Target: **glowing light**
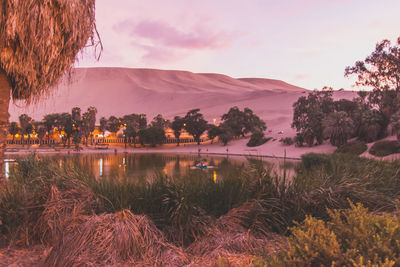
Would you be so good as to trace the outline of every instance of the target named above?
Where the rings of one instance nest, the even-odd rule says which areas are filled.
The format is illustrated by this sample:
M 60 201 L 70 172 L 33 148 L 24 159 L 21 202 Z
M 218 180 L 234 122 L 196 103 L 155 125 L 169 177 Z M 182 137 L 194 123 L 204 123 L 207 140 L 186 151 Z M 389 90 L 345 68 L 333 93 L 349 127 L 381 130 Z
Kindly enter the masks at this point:
M 99 175 L 102 176 L 103 176 L 103 161 L 102 157 L 99 161 Z
M 217 181 L 217 174 L 215 170 L 213 173 L 213 180 L 215 184 Z
M 165 167 L 163 170 L 163 173 L 167 175 L 168 173 L 167 169 Z
M 9 176 L 9 162 L 5 162 L 5 176 L 8 180 Z

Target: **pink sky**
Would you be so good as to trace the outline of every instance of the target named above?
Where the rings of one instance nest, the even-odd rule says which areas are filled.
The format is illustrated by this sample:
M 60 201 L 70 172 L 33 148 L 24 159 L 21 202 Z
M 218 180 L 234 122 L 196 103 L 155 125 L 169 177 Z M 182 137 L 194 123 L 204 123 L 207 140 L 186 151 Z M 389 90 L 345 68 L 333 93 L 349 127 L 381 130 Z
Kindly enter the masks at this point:
M 373 51 L 375 44 L 383 39 L 395 40 L 399 36 L 400 22 L 398 14 L 400 7 L 400 1 L 396 0 L 215 0 L 113 0 L 97 0 L 97 25 L 105 48 L 99 62 L 94 61 L 92 54 L 83 55 L 78 66 L 150 68 L 187 70 L 195 72 L 212 72 L 225 74 L 235 77 L 259 77 L 279 79 L 310 89 L 332 86 L 337 89 L 342 88 L 351 89 L 352 81 L 343 77 L 345 67 L 365 57 Z

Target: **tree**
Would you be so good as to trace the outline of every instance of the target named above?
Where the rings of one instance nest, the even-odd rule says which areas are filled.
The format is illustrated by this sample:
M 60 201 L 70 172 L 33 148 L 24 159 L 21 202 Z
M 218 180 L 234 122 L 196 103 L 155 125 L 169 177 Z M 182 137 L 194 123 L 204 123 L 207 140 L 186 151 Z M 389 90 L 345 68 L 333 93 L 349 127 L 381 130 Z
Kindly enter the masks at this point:
M 195 109 L 188 111 L 185 117 L 184 116 L 185 124 L 187 126 L 184 126 L 186 131 L 191 135 L 192 135 L 197 144 L 200 145 L 200 138 L 201 136 L 207 128 L 207 121 L 203 118 L 203 114 L 199 113 L 200 109 Z
M 88 41 L 91 40 L 91 44 L 95 44 L 94 38 L 97 31 L 95 25 L 95 0 L 53 1 L 35 1 L 31 0 L 21 1 L 4 0 L 1 4 L 0 13 L 0 170 L 2 166 L 6 135 L 5 131 L 8 126 L 8 110 L 10 98 L 24 100 L 28 103 L 37 99 L 57 83 L 63 74 L 70 70 L 78 52 L 88 45 Z
M 383 126 L 382 125 L 382 116 L 380 112 L 376 110 L 372 109 L 374 110 L 369 110 L 364 113 L 361 118 L 360 134 L 359 137 L 362 140 L 368 142 L 372 142 L 378 139 L 379 135 L 379 134 L 382 130 Z
M 212 144 L 215 138 L 219 135 L 221 131 L 219 127 L 213 124 L 208 124 L 207 131 L 208 138 L 211 140 L 211 144 Z
M 323 141 L 323 130 L 322 121 L 326 116 L 334 111 L 334 103 L 331 90 L 324 90 L 322 91 L 318 91 L 310 92 L 307 97 L 303 96 L 298 99 L 293 105 L 294 110 L 293 117 L 292 128 L 295 128 L 303 137 L 305 142 L 311 147 L 314 143 L 315 138 L 320 145 Z
M 354 75 L 357 75 L 356 85 L 370 87 L 374 89 L 382 91 L 389 90 L 395 90 L 396 94 L 400 92 L 400 36 L 393 46 L 389 40 L 384 40 L 377 44 L 374 51 L 363 61 L 357 61 L 353 67 L 346 67 L 345 72 L 346 77 Z
M 351 136 L 354 130 L 353 122 L 346 112 L 342 111 L 338 111 L 340 112 L 335 112 L 328 115 L 326 119 L 325 118 L 323 122 L 324 130 L 324 135 L 330 138 L 330 142 L 333 146 L 340 147 L 347 143 L 347 139 Z
M 266 124 L 263 120 L 262 120 L 255 114 L 254 114 L 252 110 L 246 107 L 243 112 L 244 120 L 244 133 L 243 135 L 251 132 L 252 133 L 257 133 L 265 131 L 267 129 Z
M 81 127 L 82 135 L 85 139 L 85 143 L 87 147 L 88 145 L 88 138 L 95 129 L 96 118 L 97 110 L 95 107 L 91 106 L 90 106 L 84 114 L 83 112 L 82 119 L 82 123 Z
M 219 127 L 219 132 L 218 137 L 219 141 L 223 143 L 224 147 L 225 146 L 227 145 L 229 141 L 233 140 L 234 134 L 230 126 L 229 126 L 225 124 L 221 124 Z
M 106 126 L 107 128 L 107 119 L 105 117 L 101 117 L 100 120 L 100 125 L 99 129 L 102 133 L 104 138 L 105 131 L 107 130 Z
M 44 122 L 36 122 L 34 123 L 35 127 L 35 131 L 38 137 L 39 141 L 39 145 L 41 146 L 43 142 L 43 138 L 45 137 L 46 133 L 46 128 L 43 123 Z
M 110 116 L 107 122 L 107 124 L 106 128 L 109 132 L 116 133 L 119 131 L 120 127 L 120 121 L 117 117 L 113 116 Z
M 58 123 L 59 115 L 58 113 L 52 113 L 54 114 L 49 114 L 44 116 L 43 120 L 42 120 L 47 132 L 47 135 L 48 145 L 50 145 L 50 135 L 51 135 L 54 128 L 57 124 Z
M 21 142 L 23 146 L 24 144 L 24 136 L 27 135 L 29 140 L 29 134 L 32 133 L 32 127 L 31 122 L 32 124 L 32 118 L 30 117 L 26 114 L 23 114 L 19 116 L 19 120 L 21 131 Z
M 225 125 L 231 129 L 231 133 L 236 137 L 241 137 L 239 136 L 244 135 L 245 123 L 244 113 L 236 106 L 229 109 L 228 113 L 222 115 L 221 119 Z
M 58 129 L 63 131 L 65 135 L 65 138 L 63 138 L 64 143 L 64 147 L 67 146 L 70 148 L 70 141 L 74 131 L 73 121 L 72 119 L 72 115 L 68 113 L 63 113 L 59 115 L 59 120 L 58 127 L 60 128 Z
M 174 135 L 177 140 L 177 146 L 181 145 L 180 144 L 180 136 L 182 132 L 182 130 L 184 126 L 185 122 L 184 118 L 183 118 L 179 116 L 175 116 L 173 121 L 171 125 L 172 128 L 174 132 Z
M 146 129 L 140 129 L 138 133 L 140 142 L 143 144 L 150 144 L 154 148 L 157 144 L 160 145 L 164 142 L 166 138 L 164 129 L 159 127 L 150 127 Z
M 9 134 L 13 136 L 12 142 L 15 143 L 15 135 L 19 133 L 20 131 L 20 129 L 17 122 L 11 122 L 11 123 L 8 130 Z
M 374 51 L 362 61 L 357 61 L 354 66 L 345 68 L 345 77 L 356 75 L 357 77 L 356 86 L 365 86 L 373 89 L 373 91 L 369 93 L 369 102 L 376 107 L 381 112 L 382 118 L 382 126 L 381 131 L 379 134 L 380 137 L 384 136 L 391 117 L 400 107 L 400 53 L 400 36 L 394 45 L 388 40 L 384 40 L 377 44 Z
M 158 115 L 154 117 L 151 123 L 152 128 L 153 127 L 157 127 L 161 128 L 166 129 L 169 127 L 170 127 L 170 121 L 164 118 L 163 118 L 161 114 L 158 114 Z

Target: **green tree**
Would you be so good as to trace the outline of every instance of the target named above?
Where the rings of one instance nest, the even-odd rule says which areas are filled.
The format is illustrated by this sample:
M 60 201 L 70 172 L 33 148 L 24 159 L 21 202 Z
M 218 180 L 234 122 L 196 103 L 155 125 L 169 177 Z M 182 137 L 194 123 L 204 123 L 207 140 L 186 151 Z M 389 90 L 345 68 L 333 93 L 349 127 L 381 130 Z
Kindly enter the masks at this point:
M 28 140 L 30 140 L 30 139 L 29 135 L 31 134 L 33 129 L 32 124 L 32 118 L 30 117 L 26 114 L 23 114 L 19 116 L 19 120 L 21 131 L 21 140 L 23 147 L 24 145 L 24 136 L 27 135 L 28 135 Z
M 203 114 L 199 113 L 200 109 L 194 109 L 189 111 L 188 111 L 185 117 L 184 116 L 185 124 L 187 126 L 184 126 L 186 131 L 191 135 L 192 135 L 197 144 L 200 145 L 200 138 L 202 134 L 206 131 L 207 127 L 207 121 L 204 119 Z
M 208 138 L 211 140 L 211 144 L 212 144 L 215 138 L 219 135 L 221 131 L 219 127 L 213 124 L 208 124 L 207 131 Z
M 164 129 L 159 127 L 150 127 L 148 128 L 139 130 L 138 135 L 139 135 L 139 139 L 142 144 L 150 144 L 154 148 L 157 144 L 160 145 L 166 140 L 165 133 Z
M 21 1 L 5 0 L 1 2 L 0 15 L 0 125 L 0 170 L 2 166 L 5 140 L 5 131 L 8 126 L 8 110 L 11 94 L 14 100 L 19 99 L 29 102 L 38 98 L 56 84 L 64 73 L 70 70 L 79 51 L 90 44 L 95 44 L 94 39 L 96 31 L 95 22 L 95 0 L 55 1 L 37 1 L 31 0 Z
M 185 122 L 184 118 L 183 118 L 179 116 L 175 116 L 173 121 L 171 125 L 172 128 L 174 132 L 174 135 L 177 140 L 177 146 L 181 145 L 180 144 L 180 136 L 184 127 Z
M 324 130 L 324 135 L 330 138 L 330 142 L 333 146 L 340 147 L 347 143 L 348 138 L 351 136 L 354 130 L 353 122 L 346 112 L 342 111 L 338 111 L 340 112 L 335 112 L 330 114 L 325 118 L 323 122 Z
M 262 132 L 266 130 L 267 128 L 266 123 L 262 120 L 255 114 L 254 114 L 252 110 L 248 108 L 244 108 L 243 114 L 244 118 L 244 128 L 243 135 L 249 133 Z
M 240 110 L 236 105 L 235 107 L 230 108 L 230 109 L 227 113 L 222 115 L 221 119 L 224 124 L 230 128 L 232 133 L 235 137 L 240 137 L 242 134 L 244 137 L 245 131 L 245 121 L 244 112 Z
M 59 121 L 58 125 L 59 129 L 63 131 L 65 135 L 65 138 L 63 138 L 64 146 L 68 146 L 69 149 L 70 147 L 70 141 L 74 131 L 73 121 L 72 119 L 72 115 L 68 113 L 61 113 L 59 116 Z
M 82 114 L 81 127 L 82 137 L 83 137 L 85 141 L 85 145 L 88 146 L 88 139 L 92 134 L 92 133 L 95 129 L 96 118 L 97 110 L 95 107 L 91 106 L 90 106 L 85 113 Z
M 58 113 L 54 113 L 52 114 L 48 114 L 44 116 L 43 120 L 42 120 L 47 132 L 47 142 L 50 147 L 50 136 L 53 132 L 54 127 L 57 125 L 57 122 L 59 118 L 59 114 Z
M 113 116 L 110 116 L 107 122 L 107 124 L 106 128 L 109 132 L 116 133 L 119 131 L 121 125 L 120 121 L 117 117 Z
M 361 120 L 360 133 L 359 138 L 364 141 L 368 142 L 372 142 L 377 140 L 379 136 L 379 134 L 382 130 L 382 116 L 380 112 L 376 110 L 368 110 L 362 115 Z
M 15 143 L 15 135 L 19 133 L 20 131 L 20 130 L 19 126 L 17 122 L 11 122 L 11 123 L 8 130 L 9 134 L 13 136 L 12 142 Z
M 39 141 L 39 145 L 41 146 L 43 142 L 43 138 L 45 137 L 47 131 L 45 126 L 44 126 L 43 122 L 36 122 L 34 123 L 35 129 L 35 131 L 38 137 Z
M 377 44 L 374 51 L 363 61 L 357 61 L 354 66 L 345 68 L 345 77 L 356 75 L 357 77 L 356 85 L 369 87 L 380 91 L 393 90 L 399 94 L 400 90 L 400 36 L 394 45 L 388 40 L 384 40 Z
M 231 127 L 225 124 L 221 124 L 219 127 L 219 132 L 218 137 L 219 141 L 223 143 L 224 147 L 225 146 L 232 140 L 233 140 L 234 136 L 233 129 L 232 131 Z
M 161 128 L 166 129 L 169 127 L 170 127 L 170 121 L 164 118 L 163 118 L 161 114 L 157 114 L 159 115 L 155 116 L 151 122 L 151 126 L 153 127 L 157 127 Z
M 322 121 L 326 116 L 334 111 L 334 102 L 332 96 L 332 90 L 324 90 L 322 91 L 318 91 L 310 92 L 307 97 L 303 96 L 298 99 L 293 105 L 294 110 L 293 117 L 292 128 L 295 128 L 297 132 L 303 136 L 305 142 L 311 147 L 314 143 L 315 138 L 318 144 L 320 144 L 323 142 L 323 128 Z
M 382 118 L 382 127 L 379 136 L 382 137 L 386 134 L 387 126 L 389 125 L 391 116 L 400 109 L 400 67 L 400 36 L 394 45 L 388 40 L 384 40 L 377 44 L 374 51 L 362 61 L 357 61 L 354 66 L 350 67 L 350 66 L 345 69 L 345 77 L 356 75 L 357 77 L 356 85 L 368 87 L 373 89 L 373 91 L 369 93 L 369 102 L 376 107 L 381 112 Z
M 99 129 L 102 133 L 104 138 L 105 131 L 107 130 L 107 119 L 105 117 L 101 117 L 100 120 L 100 125 Z

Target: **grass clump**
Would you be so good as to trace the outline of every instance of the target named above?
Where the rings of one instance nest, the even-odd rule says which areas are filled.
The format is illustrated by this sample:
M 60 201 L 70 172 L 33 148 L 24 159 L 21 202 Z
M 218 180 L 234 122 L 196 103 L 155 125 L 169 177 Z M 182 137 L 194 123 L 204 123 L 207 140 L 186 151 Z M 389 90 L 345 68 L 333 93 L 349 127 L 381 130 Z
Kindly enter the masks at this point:
M 254 132 L 251 136 L 250 139 L 247 144 L 248 147 L 254 147 L 262 145 L 272 139 L 271 137 L 267 138 L 265 138 L 265 136 L 263 132 L 257 131 L 258 132 Z
M 283 145 L 287 146 L 290 146 L 294 144 L 294 142 L 293 138 L 289 137 L 284 137 L 286 138 L 282 138 L 279 140 Z
M 387 140 L 383 140 L 385 141 L 380 141 L 373 144 L 369 151 L 370 154 L 375 156 L 382 157 L 396 153 L 399 153 L 400 151 L 400 143 L 399 141 L 391 140 L 393 141 Z
M 400 218 L 387 214 L 378 215 L 370 212 L 360 204 L 356 205 L 350 204 L 351 208 L 341 211 L 337 210 L 329 211 L 329 221 L 323 221 L 309 216 L 302 222 L 291 228 L 291 234 L 288 239 L 288 247 L 277 254 L 267 255 L 257 260 L 254 266 L 395 266 L 400 260 Z
M 84 186 L 77 177 L 78 173 L 72 169 L 59 167 L 55 161 L 45 160 L 32 156 L 27 160 L 19 161 L 17 166 L 11 174 L 9 180 L 4 186 L 0 192 L 0 217 L 1 223 L 0 228 L 0 232 L 16 245 L 49 244 L 58 240 L 63 233 L 77 224 L 86 216 L 91 214 L 93 209 L 99 205 L 94 194 Z
M 89 263 L 96 265 L 116 265 L 130 262 L 136 264 L 143 263 L 143 264 L 164 266 L 166 264 L 177 266 L 181 266 L 188 263 L 188 260 L 182 251 L 166 242 L 162 232 L 145 216 L 132 214 L 129 210 L 124 210 L 117 213 L 96 215 L 90 217 L 75 231 L 64 237 L 52 250 L 44 262 L 44 266 L 74 266 L 85 265 Z
M 356 141 L 356 142 L 347 143 L 344 145 L 338 148 L 335 152 L 340 153 L 346 153 L 354 155 L 360 155 L 366 151 L 367 151 L 368 147 L 365 143 L 365 142 L 360 141 Z

